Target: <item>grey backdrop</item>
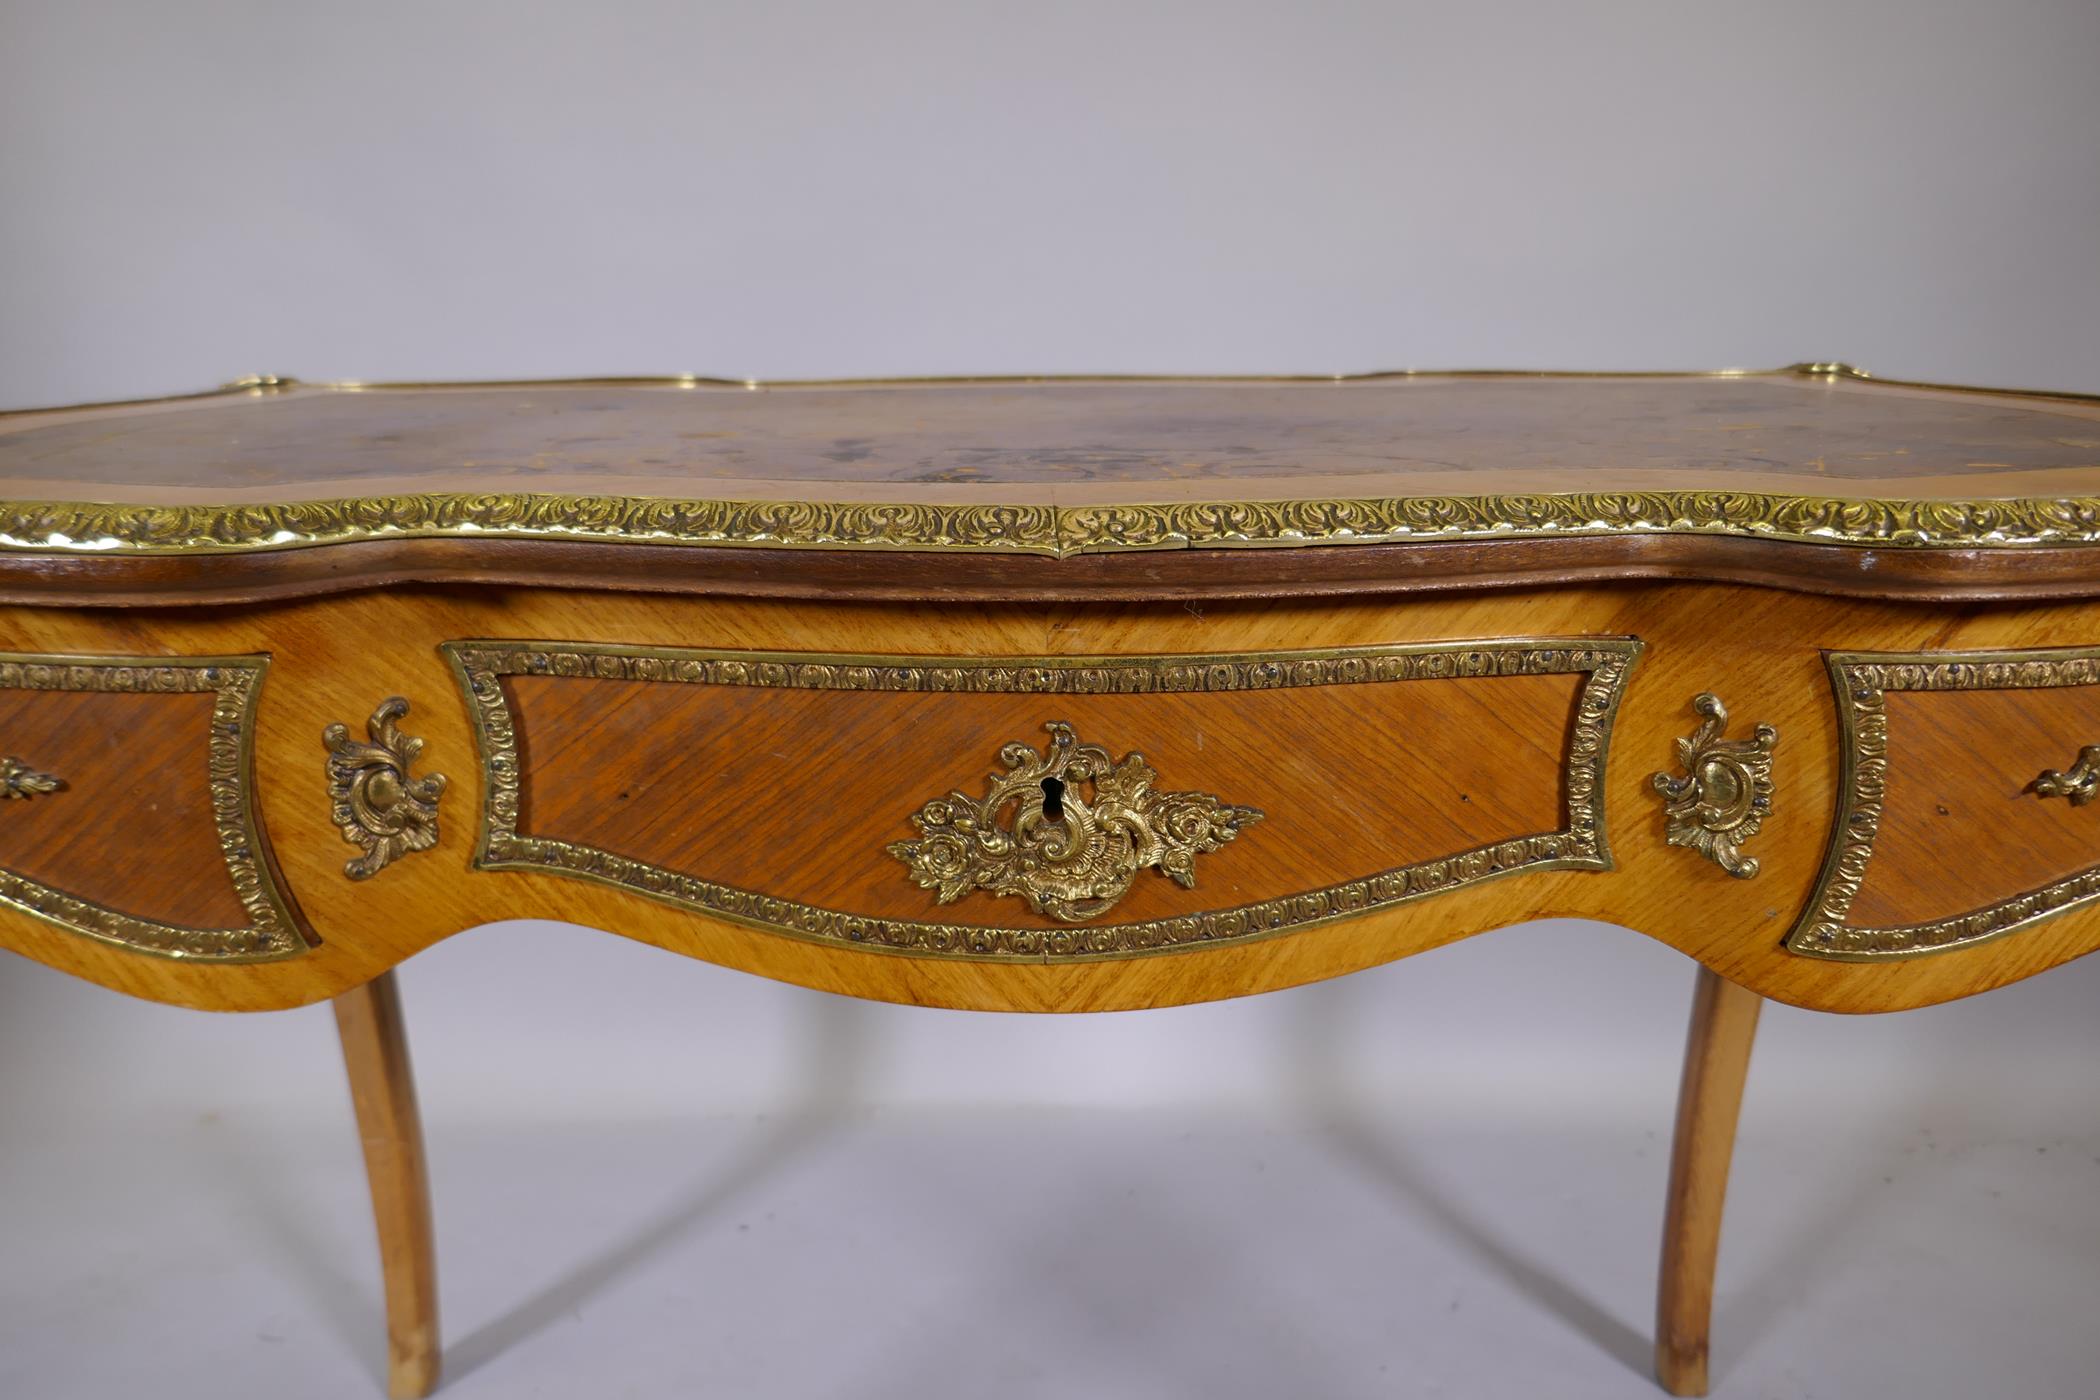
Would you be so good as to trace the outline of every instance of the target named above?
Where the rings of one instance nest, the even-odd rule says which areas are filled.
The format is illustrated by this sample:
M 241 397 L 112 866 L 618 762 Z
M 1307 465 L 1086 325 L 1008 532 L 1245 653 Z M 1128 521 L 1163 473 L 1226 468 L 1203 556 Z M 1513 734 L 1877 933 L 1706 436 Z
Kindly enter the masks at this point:
M 1843 357 L 1882 374 L 2100 391 L 2100 5 L 2063 2 L 1702 5 L 149 4 L 0 2 L 0 405 L 184 391 L 248 372 L 368 379 L 668 372 L 776 376 L 1052 371 L 1325 371 L 1407 366 L 1712 367 Z M 1507 931 L 1338 983 L 1241 1003 L 1131 1016 L 1038 1020 L 851 1005 L 554 925 L 495 925 L 443 944 L 403 971 L 430 1121 L 454 1395 L 1233 1396 L 1643 1396 L 1649 1288 L 1689 964 L 1632 933 L 1564 922 Z M 2100 959 L 1956 1007 L 1870 1021 L 1770 1010 L 1754 1069 L 1719 1295 L 1716 1369 L 1727 1396 L 2087 1397 L 2100 1353 L 2089 1305 L 2100 1270 Z M 378 1296 L 354 1142 L 325 1010 L 220 1019 L 128 1002 L 10 957 L 0 972 L 0 1396 L 375 1395 Z
M 13 405 L 184 389 L 249 372 L 364 378 L 644 372 L 772 376 L 1003 371 L 1322 371 L 1414 366 L 1719 368 L 1845 357 L 1881 374 L 2100 388 L 2099 7 L 2086 0 L 1713 4 L 1062 4 L 8 3 L 0 7 L 0 396 Z

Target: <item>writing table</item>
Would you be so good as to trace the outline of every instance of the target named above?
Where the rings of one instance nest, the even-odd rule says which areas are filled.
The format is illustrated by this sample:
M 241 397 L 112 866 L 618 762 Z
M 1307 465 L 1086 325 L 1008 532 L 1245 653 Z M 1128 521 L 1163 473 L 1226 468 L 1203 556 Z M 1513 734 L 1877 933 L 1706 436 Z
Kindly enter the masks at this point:
M 378 1219 L 395 1395 L 428 1393 L 440 1361 L 428 1190 L 393 967 L 444 936 L 496 919 L 551 916 L 807 987 L 927 1006 L 1068 1012 L 1167 1005 L 1296 986 L 1544 915 L 1607 919 L 1668 943 L 1699 963 L 1664 1226 L 1656 1366 L 1667 1390 L 1703 1393 L 1711 1283 L 1736 1112 L 1762 999 L 1839 1012 L 1898 1011 L 1993 989 L 2100 947 L 2100 398 L 1890 383 L 1821 363 L 1770 373 L 780 384 L 682 380 L 399 386 L 252 380 L 194 397 L 0 414 L 0 884 L 0 946 L 134 996 L 221 1011 L 336 1004 Z

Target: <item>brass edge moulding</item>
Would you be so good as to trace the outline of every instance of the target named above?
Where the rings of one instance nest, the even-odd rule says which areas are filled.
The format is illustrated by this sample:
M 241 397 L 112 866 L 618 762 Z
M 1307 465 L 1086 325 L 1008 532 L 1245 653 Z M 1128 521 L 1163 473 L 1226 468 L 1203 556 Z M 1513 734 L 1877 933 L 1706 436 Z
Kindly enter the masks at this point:
M 1156 792 L 1157 774 L 1137 751 L 1117 761 L 1105 746 L 1080 742 L 1071 723 L 1055 719 L 1044 726 L 1052 738 L 1045 754 L 1020 741 L 1003 746 L 998 757 L 1008 771 L 988 775 L 986 797 L 974 800 L 961 791 L 928 801 L 910 817 L 921 836 L 888 845 L 887 852 L 906 864 L 915 883 L 936 893 L 938 904 L 948 904 L 973 890 L 1022 897 L 1033 910 L 1067 923 L 1088 922 L 1108 912 L 1145 868 L 1155 868 L 1187 889 L 1195 887 L 1194 855 L 1217 850 L 1265 815 L 1257 809 L 1227 803 L 1206 792 Z M 1007 808 L 1014 809 L 1010 823 L 1001 824 Z
M 1890 927 L 1854 927 L 1846 919 L 1868 871 L 1883 818 L 1889 759 L 1885 695 L 1890 691 L 1952 691 L 2049 688 L 2100 684 L 2100 647 L 1968 652 L 1825 653 L 1839 713 L 1841 764 L 1836 814 L 1829 851 L 1805 911 L 1784 942 L 1792 953 L 1837 960 L 1865 961 L 1922 956 L 1967 947 L 2009 934 L 2100 899 L 2100 866 L 1950 918 Z
M 2100 497 L 1910 500 L 1717 491 L 1624 491 L 1090 505 L 719 500 L 510 492 L 397 494 L 278 503 L 170 505 L 0 500 L 0 552 L 213 555 L 393 539 L 452 538 L 560 539 L 688 546 L 1002 553 L 1065 557 L 1086 553 L 1194 548 L 1252 548 L 1638 534 L 1717 535 L 1839 545 L 1960 549 L 2100 544 Z M 1986 395 L 2100 403 L 2100 395 L 1885 380 L 1838 362 L 1803 362 L 1779 370 L 1649 371 L 1403 370 L 1340 375 L 1178 376 L 1051 375 L 767 382 L 688 375 L 507 381 L 306 383 L 284 376 L 253 375 L 203 393 L 71 406 L 82 409 L 174 403 L 219 395 L 261 397 L 297 391 L 343 392 L 573 386 L 732 390 L 911 387 L 917 385 L 1089 383 L 1355 383 L 1394 379 L 1801 378 Z M 6 417 L 64 409 L 0 410 Z
M 1679 764 L 1687 771 L 1681 778 L 1662 771 L 1652 775 L 1651 784 L 1664 801 L 1666 843 L 1695 850 L 1734 877 L 1755 878 L 1760 862 L 1741 854 L 1741 845 L 1756 835 L 1772 808 L 1772 763 L 1779 732 L 1769 724 L 1758 724 L 1749 740 L 1725 739 L 1729 718 L 1725 705 L 1711 691 L 1695 695 L 1691 707 L 1703 720 L 1693 735 L 1674 741 Z
M 725 651 L 501 639 L 447 641 L 441 647 L 462 686 L 479 744 L 485 796 L 474 868 L 541 872 L 592 880 L 753 928 L 834 946 L 979 961 L 1048 962 L 1144 956 L 1262 939 L 1525 871 L 1610 870 L 1604 780 L 1612 728 L 1625 684 L 1645 644 L 1633 637 L 1578 637 L 1421 643 L 1280 653 L 989 658 Z M 1565 823 L 1559 831 L 1512 838 L 1314 890 L 1232 908 L 1139 922 L 1051 928 L 982 926 L 856 915 L 715 883 L 585 845 L 520 832 L 522 777 L 515 725 L 502 678 L 517 675 L 830 690 L 1078 695 L 1247 690 L 1537 674 L 1583 675 L 1563 771 Z
M 425 742 L 402 732 L 396 723 L 410 711 L 407 699 L 396 695 L 383 701 L 366 722 L 369 742 L 352 740 L 347 725 L 333 723 L 324 730 L 325 766 L 331 801 L 331 817 L 346 841 L 363 849 L 363 854 L 346 862 L 343 873 L 352 880 L 368 879 L 396 858 L 434 846 L 438 839 L 438 803 L 449 781 L 442 773 L 413 778 L 409 773 Z
M 256 708 L 269 663 L 268 655 L 192 657 L 118 657 L 0 653 L 0 688 L 33 691 L 214 694 L 206 772 L 219 846 L 238 899 L 248 914 L 249 926 L 238 929 L 194 929 L 125 914 L 45 885 L 12 871 L 0 869 L 0 903 L 90 938 L 132 951 L 185 960 L 236 963 L 269 961 L 300 955 L 315 942 L 297 917 L 272 868 L 256 813 L 253 749 Z M 121 821 L 122 811 L 102 810 L 97 819 Z
M 278 503 L 171 505 L 0 500 L 0 552 L 203 556 L 272 551 L 394 539 L 535 539 L 671 546 L 988 553 L 1059 558 L 1092 553 L 1639 535 L 1711 535 L 1845 546 L 1960 549 L 2100 545 L 2100 497 L 1900 500 L 1717 491 L 1626 491 L 1087 505 L 716 500 L 533 493 L 422 493 Z

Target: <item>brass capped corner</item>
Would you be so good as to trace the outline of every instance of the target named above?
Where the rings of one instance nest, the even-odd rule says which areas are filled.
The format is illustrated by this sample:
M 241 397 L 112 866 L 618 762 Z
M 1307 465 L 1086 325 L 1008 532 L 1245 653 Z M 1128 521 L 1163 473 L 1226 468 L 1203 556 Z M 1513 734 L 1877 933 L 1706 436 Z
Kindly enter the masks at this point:
M 990 774 L 986 796 L 975 800 L 960 792 L 925 803 L 911 820 L 922 836 L 889 844 L 887 851 L 908 866 L 912 879 L 946 905 L 972 890 L 1021 897 L 1036 912 L 1067 923 L 1088 922 L 1113 908 L 1142 868 L 1155 867 L 1186 889 L 1195 886 L 1194 855 L 1218 849 L 1264 815 L 1257 809 L 1226 803 L 1205 792 L 1154 792 L 1156 773 L 1136 751 L 1116 761 L 1102 745 L 1081 743 L 1069 722 L 1049 721 L 1050 746 L 1043 754 L 1024 741 L 1006 744 L 998 755 L 1007 772 Z
M 1839 380 L 1866 380 L 1874 378 L 1868 371 L 1848 363 L 1838 361 L 1799 362 L 1789 367 L 1790 372 L 1800 376 Z
M 1741 855 L 1741 845 L 1757 834 L 1772 805 L 1772 756 L 1779 734 L 1772 725 L 1758 724 L 1750 740 L 1724 739 L 1729 718 L 1726 708 L 1715 694 L 1704 691 L 1693 698 L 1692 707 L 1704 720 L 1691 736 L 1676 740 L 1677 759 L 1687 774 L 1681 778 L 1657 771 L 1650 781 L 1664 801 L 1667 843 L 1698 851 L 1733 876 L 1748 879 L 1759 873 L 1758 859 Z
M 48 794 L 64 786 L 61 779 L 34 769 L 15 756 L 0 757 L 0 799 L 11 800 L 27 799 L 40 794 Z
M 2065 797 L 2073 807 L 2086 805 L 2100 795 L 2100 746 L 2086 746 L 2080 750 L 2072 767 L 2066 771 L 2044 770 L 2029 787 L 2040 797 Z
M 364 854 L 346 862 L 344 872 L 352 880 L 366 880 L 400 856 L 430 848 L 438 839 L 437 804 L 448 782 L 442 773 L 413 778 L 408 771 L 423 748 L 423 740 L 403 734 L 395 723 L 410 711 L 407 699 L 396 695 L 383 701 L 367 722 L 369 742 L 353 741 L 345 724 L 332 724 L 323 732 L 331 800 L 331 817 L 346 841 L 363 848 Z

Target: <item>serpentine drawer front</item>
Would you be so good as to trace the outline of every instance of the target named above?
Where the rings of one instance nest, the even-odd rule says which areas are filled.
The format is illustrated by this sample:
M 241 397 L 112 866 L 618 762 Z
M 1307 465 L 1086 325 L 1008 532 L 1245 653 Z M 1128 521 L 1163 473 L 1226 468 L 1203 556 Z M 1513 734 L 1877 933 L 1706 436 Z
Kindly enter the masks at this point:
M 1601 783 L 1613 716 L 1640 643 L 1602 638 L 1470 642 L 1306 652 L 1006 660 L 708 652 L 550 642 L 478 641 L 446 644 L 469 698 L 488 776 L 478 866 L 579 875 L 795 937 L 917 953 L 1034 960 L 1127 955 L 1257 938 L 1529 870 L 1609 868 Z
M 380 1226 L 393 1393 L 422 1395 L 439 1361 L 430 1210 L 394 968 L 463 929 L 540 915 L 842 995 L 965 1009 L 1070 1012 L 1157 1007 L 1299 986 L 1549 915 L 1613 922 L 1669 945 L 1697 965 L 1658 1287 L 1657 1375 L 1673 1393 L 1700 1393 L 1728 1152 L 1761 999 L 1837 1012 L 1896 1011 L 1986 992 L 2100 948 L 2100 399 L 1878 383 L 1838 365 L 1757 374 L 755 385 L 694 380 L 421 387 L 252 381 L 181 400 L 0 414 L 0 947 L 139 997 L 225 1011 L 335 1002 Z
M 250 750 L 257 698 L 269 662 L 262 656 L 169 658 L 0 655 L 0 798 L 10 799 L 0 821 L 0 903 L 110 946 L 139 952 L 222 962 L 282 959 L 305 951 L 308 940 L 281 890 L 261 826 Z M 122 859 L 97 839 L 113 822 L 124 830 Z
M 1841 719 L 1842 774 L 1835 831 L 1816 893 L 1788 944 L 1810 955 L 1861 960 L 1913 956 L 1957 949 L 2015 932 L 2100 898 L 2100 834 L 2082 807 L 2100 784 L 2086 741 L 2100 739 L 2100 648 L 2058 648 L 2016 652 L 1832 653 L 1827 659 Z

